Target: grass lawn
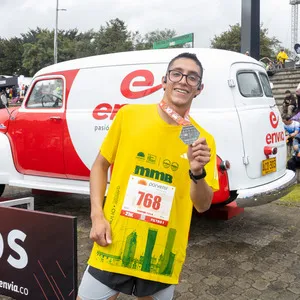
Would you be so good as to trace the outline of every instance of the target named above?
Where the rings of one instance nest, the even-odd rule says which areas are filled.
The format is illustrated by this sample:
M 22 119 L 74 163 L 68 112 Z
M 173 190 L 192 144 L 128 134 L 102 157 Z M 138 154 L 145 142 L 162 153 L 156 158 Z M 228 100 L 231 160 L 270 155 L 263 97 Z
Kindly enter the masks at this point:
M 290 202 L 299 203 L 300 205 L 300 184 L 296 184 L 295 188 L 288 194 L 280 199 L 280 201 L 286 202 Z

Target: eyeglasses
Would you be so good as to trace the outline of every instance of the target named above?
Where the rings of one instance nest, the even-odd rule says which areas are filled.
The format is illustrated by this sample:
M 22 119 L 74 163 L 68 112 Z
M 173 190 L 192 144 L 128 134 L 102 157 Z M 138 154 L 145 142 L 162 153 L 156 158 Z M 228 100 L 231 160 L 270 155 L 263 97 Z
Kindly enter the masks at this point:
M 175 70 L 169 70 L 168 73 L 169 80 L 175 83 L 180 82 L 185 75 L 186 79 L 186 80 L 189 85 L 193 87 L 194 87 L 198 86 L 201 82 L 201 77 L 197 75 L 193 74 L 183 74 L 182 72 Z

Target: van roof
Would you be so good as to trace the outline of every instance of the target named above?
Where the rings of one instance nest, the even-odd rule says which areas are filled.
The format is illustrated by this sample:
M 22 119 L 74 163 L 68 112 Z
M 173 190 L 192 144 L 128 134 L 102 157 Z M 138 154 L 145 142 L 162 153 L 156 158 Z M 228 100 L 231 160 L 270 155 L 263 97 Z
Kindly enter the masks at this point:
M 93 56 L 71 60 L 46 67 L 37 72 L 34 77 L 50 73 L 69 70 L 87 68 L 119 65 L 150 64 L 154 64 L 169 63 L 170 60 L 179 54 L 185 52 L 195 53 L 202 64 L 204 69 L 216 69 L 220 70 L 225 69 L 227 70 L 233 63 L 240 62 L 246 62 L 261 65 L 258 61 L 246 55 L 240 53 L 224 50 L 208 48 L 177 48 L 175 49 L 147 50 L 122 52 L 116 53 Z

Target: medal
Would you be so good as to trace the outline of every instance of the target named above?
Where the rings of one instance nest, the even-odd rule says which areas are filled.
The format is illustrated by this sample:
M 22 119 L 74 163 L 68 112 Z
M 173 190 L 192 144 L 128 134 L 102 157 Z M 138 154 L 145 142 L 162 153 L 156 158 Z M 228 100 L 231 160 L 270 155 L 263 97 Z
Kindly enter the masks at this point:
M 159 104 L 162 110 L 172 118 L 178 125 L 182 125 L 183 126 L 179 137 L 185 144 L 190 145 L 194 143 L 199 137 L 200 133 L 191 123 L 189 117 L 189 110 L 185 113 L 184 117 L 181 116 L 175 111 L 170 107 L 168 105 L 163 99 Z
M 186 125 L 188 126 L 183 126 L 179 137 L 184 143 L 188 145 L 192 145 L 198 138 L 200 134 L 200 132 L 192 125 Z

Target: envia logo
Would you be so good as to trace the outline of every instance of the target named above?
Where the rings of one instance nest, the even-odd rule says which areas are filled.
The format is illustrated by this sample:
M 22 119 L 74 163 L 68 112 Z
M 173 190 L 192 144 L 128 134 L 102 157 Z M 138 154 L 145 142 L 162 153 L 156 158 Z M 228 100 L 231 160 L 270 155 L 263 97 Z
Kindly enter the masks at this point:
M 157 85 L 153 86 L 154 81 L 154 77 L 152 72 L 148 70 L 135 70 L 127 75 L 122 81 L 120 89 L 123 96 L 129 99 L 136 99 L 144 97 L 155 92 L 161 88 L 162 84 Z M 150 87 L 150 88 L 138 91 L 132 91 L 131 88 L 131 84 L 133 88 L 134 87 Z
M 270 112 L 270 116 L 269 117 L 271 125 L 274 129 L 277 128 L 277 127 L 279 123 L 279 116 L 276 116 L 274 112 Z
M 159 84 L 153 87 L 154 81 L 154 76 L 152 72 L 148 70 L 142 69 L 140 70 L 136 70 L 131 72 L 123 79 L 121 83 L 120 90 L 123 96 L 129 99 L 137 99 L 145 97 L 157 91 L 162 88 L 162 84 Z M 114 104 L 109 102 L 107 103 L 101 103 L 96 106 L 93 111 L 93 118 L 97 120 L 104 120 L 106 119 L 113 120 L 116 114 L 122 106 L 126 105 L 126 103 L 119 104 L 119 103 Z M 150 87 L 148 88 L 140 90 L 132 90 L 132 87 Z
M 280 132 L 275 132 L 267 133 L 265 139 L 266 143 L 269 145 L 274 143 L 283 142 L 285 139 L 284 131 L 278 131 Z M 271 126 L 275 129 L 278 127 L 279 121 L 279 116 L 276 116 L 274 112 L 270 112 L 269 118 Z

